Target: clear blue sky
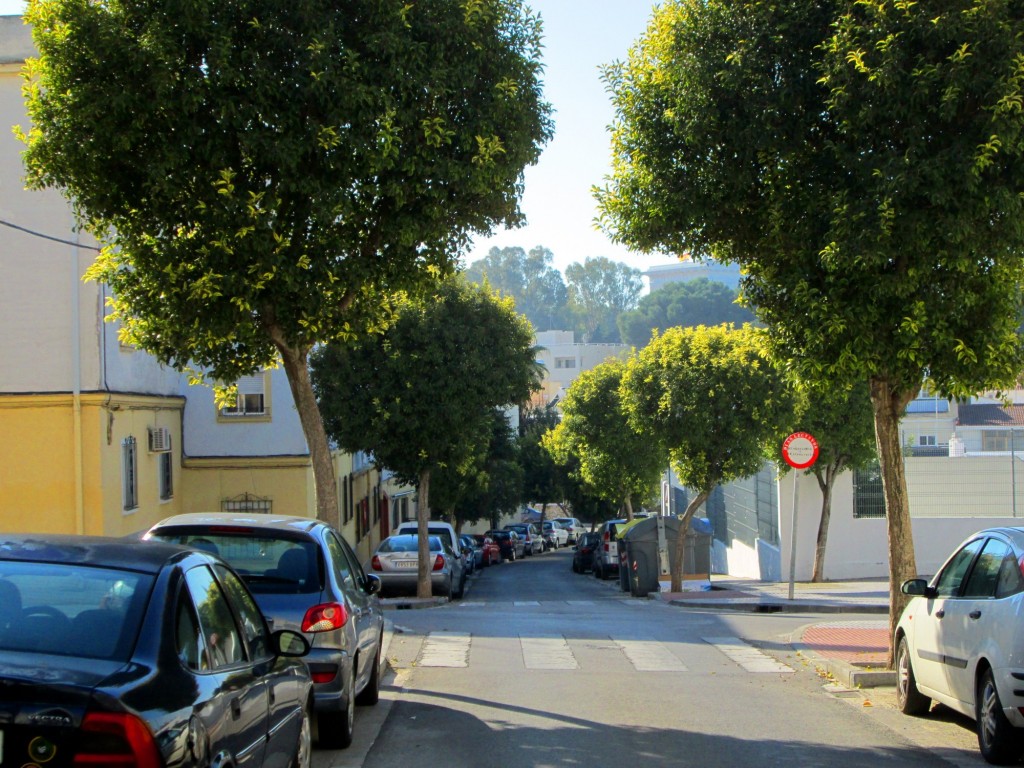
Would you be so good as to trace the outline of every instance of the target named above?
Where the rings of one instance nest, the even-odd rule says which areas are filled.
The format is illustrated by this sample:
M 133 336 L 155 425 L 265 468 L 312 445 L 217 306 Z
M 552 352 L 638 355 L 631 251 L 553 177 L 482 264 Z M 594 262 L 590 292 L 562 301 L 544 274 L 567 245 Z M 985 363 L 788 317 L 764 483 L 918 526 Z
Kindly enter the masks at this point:
M 655 265 L 671 263 L 671 259 L 663 255 L 635 254 L 615 245 L 593 227 L 596 210 L 590 187 L 601 184 L 610 167 L 610 143 L 607 128 L 614 114 L 599 74 L 599 65 L 626 58 L 629 49 L 645 29 L 654 4 L 651 0 L 527 0 L 529 5 L 542 16 L 544 26 L 545 96 L 555 109 L 555 136 L 545 149 L 537 165 L 526 169 L 522 208 L 528 224 L 516 230 L 498 232 L 490 238 L 478 238 L 466 256 L 467 263 L 483 257 L 491 247 L 520 246 L 527 250 L 540 244 L 552 250 L 554 266 L 559 269 L 589 257 L 604 256 L 643 270 Z M 26 4 L 21 0 L 0 0 L 0 15 L 20 13 Z

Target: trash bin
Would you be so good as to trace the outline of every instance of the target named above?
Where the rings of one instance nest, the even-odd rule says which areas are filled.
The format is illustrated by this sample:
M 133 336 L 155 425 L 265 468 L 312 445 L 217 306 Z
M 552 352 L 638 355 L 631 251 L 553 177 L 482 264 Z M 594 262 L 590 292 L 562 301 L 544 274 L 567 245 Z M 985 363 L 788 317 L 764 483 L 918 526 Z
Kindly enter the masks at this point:
M 660 566 L 658 548 L 658 518 L 647 518 L 628 530 L 623 537 L 626 550 L 625 562 L 620 566 L 620 580 L 623 569 L 627 572 L 628 588 L 633 596 L 642 597 L 659 590 Z M 712 529 L 709 520 L 702 518 L 692 518 L 684 544 L 683 581 L 707 580 L 710 574 Z M 670 571 L 675 559 L 675 549 L 681 521 L 675 517 L 664 517 Z
M 619 568 L 618 566 L 619 583 L 620 589 L 625 592 L 630 591 L 630 584 L 629 571 L 627 561 L 627 552 L 624 538 L 618 538 L 617 541 Z

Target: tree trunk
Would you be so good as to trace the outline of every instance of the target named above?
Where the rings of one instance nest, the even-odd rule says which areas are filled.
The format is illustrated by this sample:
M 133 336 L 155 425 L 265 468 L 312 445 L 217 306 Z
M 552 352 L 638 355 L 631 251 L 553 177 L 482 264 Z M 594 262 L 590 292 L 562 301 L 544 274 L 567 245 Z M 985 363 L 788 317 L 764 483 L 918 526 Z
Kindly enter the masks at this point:
M 818 583 L 824 582 L 824 567 L 829 524 L 830 520 L 832 493 L 834 480 L 839 468 L 836 462 L 825 465 L 824 473 L 816 467 L 814 473 L 822 494 L 822 507 L 817 536 L 811 582 Z
M 430 555 L 428 531 L 430 470 L 426 469 L 421 472 L 418 490 L 417 527 L 418 539 L 418 564 L 417 597 L 422 598 L 428 598 L 432 597 L 431 570 L 433 565 Z
M 892 641 L 897 623 L 909 598 L 899 590 L 903 582 L 917 576 L 916 563 L 899 426 L 900 420 L 908 403 L 916 396 L 917 390 L 900 391 L 889 380 L 873 378 L 869 381 L 874 415 L 875 431 L 883 485 L 888 535 L 890 605 L 889 620 L 889 643 L 888 666 L 892 668 L 894 660 Z
M 697 510 L 709 497 L 712 489 L 711 488 L 699 492 L 689 504 L 680 520 L 679 531 L 675 546 L 674 559 L 671 566 L 671 592 L 682 592 L 682 578 L 684 562 L 686 534 L 689 528 L 690 522 Z
M 626 520 L 631 522 L 634 518 L 634 515 L 632 505 L 631 496 L 627 493 L 625 497 L 624 504 L 626 511 Z
M 340 528 L 338 493 L 329 443 L 311 383 L 308 366 L 308 351 L 287 346 L 278 338 L 280 334 L 272 334 L 275 344 L 281 355 L 284 367 L 309 450 L 314 479 L 317 519 Z

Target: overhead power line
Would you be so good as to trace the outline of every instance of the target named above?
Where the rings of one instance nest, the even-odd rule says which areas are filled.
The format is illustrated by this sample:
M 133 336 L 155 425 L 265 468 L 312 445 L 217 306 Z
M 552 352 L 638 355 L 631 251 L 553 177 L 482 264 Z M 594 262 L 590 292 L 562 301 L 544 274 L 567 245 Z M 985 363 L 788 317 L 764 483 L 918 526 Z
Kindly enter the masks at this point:
M 32 236 L 37 237 L 59 243 L 99 252 L 101 249 L 95 246 L 87 245 L 38 232 L 4 220 L 0 218 L 0 225 L 23 232 Z

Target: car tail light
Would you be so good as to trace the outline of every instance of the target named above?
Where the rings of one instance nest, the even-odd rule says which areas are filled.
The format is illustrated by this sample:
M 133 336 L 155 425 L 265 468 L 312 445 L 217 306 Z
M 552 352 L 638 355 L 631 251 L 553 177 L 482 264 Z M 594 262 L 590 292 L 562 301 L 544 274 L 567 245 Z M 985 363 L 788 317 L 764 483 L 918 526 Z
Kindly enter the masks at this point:
M 301 632 L 322 632 L 340 628 L 347 622 L 347 612 L 343 606 L 337 603 L 325 603 L 313 607 L 307 610 L 301 626 Z
M 445 563 L 445 559 L 443 555 L 437 555 L 433 567 L 433 571 L 439 571 L 444 569 Z
M 1018 566 L 1023 577 L 1024 575 L 1024 555 L 1023 555 L 1019 558 L 1018 562 Z
M 381 571 L 383 570 L 381 562 L 378 556 L 374 555 L 371 561 L 371 566 L 374 571 Z
M 75 768 L 161 768 L 162 759 L 155 741 L 147 726 L 140 718 L 128 713 L 87 712 L 80 727 L 80 741 L 72 763 Z

